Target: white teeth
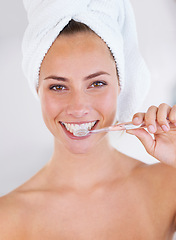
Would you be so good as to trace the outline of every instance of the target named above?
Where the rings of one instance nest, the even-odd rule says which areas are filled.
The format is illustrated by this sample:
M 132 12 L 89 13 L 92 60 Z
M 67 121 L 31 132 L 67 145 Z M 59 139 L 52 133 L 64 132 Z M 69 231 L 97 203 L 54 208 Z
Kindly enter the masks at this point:
M 71 132 L 72 133 L 73 133 L 79 129 L 84 129 L 91 130 L 91 128 L 95 125 L 96 121 L 92 122 L 91 122 L 83 124 L 71 124 L 62 122 L 65 127 L 66 127 L 67 131 Z

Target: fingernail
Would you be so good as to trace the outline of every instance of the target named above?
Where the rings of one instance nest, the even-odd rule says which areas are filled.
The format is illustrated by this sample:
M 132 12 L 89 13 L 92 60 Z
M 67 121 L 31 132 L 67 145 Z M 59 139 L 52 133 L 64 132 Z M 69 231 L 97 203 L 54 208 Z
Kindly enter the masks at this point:
M 168 132 L 169 130 L 169 128 L 165 125 L 160 126 L 162 127 L 163 131 Z
M 154 133 L 155 131 L 155 127 L 153 125 L 149 125 L 148 128 L 148 129 L 150 133 Z
M 133 122 L 138 123 L 139 121 L 139 117 L 135 117 L 133 120 Z

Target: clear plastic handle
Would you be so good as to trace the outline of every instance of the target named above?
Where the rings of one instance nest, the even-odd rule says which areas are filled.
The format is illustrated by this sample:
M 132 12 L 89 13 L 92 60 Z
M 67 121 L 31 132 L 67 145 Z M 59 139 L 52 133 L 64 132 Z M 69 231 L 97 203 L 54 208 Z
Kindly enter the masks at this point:
M 125 130 L 129 130 L 134 129 L 143 128 L 147 126 L 143 123 L 139 125 L 135 125 L 131 123 L 127 123 L 129 124 L 121 124 L 117 126 L 123 126 Z

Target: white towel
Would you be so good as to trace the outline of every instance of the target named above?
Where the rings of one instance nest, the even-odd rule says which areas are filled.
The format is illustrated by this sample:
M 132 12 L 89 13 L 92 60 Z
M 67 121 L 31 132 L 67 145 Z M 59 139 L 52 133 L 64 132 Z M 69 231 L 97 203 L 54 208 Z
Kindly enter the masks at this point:
M 117 115 L 117 120 L 122 121 L 126 121 L 130 120 L 132 116 L 140 107 L 149 89 L 150 81 L 150 75 L 148 70 L 139 51 L 137 37 L 135 22 L 133 11 L 129 0 L 46 0 L 23 0 L 28 16 L 29 24 L 25 32 L 22 45 L 23 59 L 22 65 L 24 73 L 28 80 L 31 88 L 34 94 L 37 95 L 37 91 L 36 91 L 38 83 L 40 66 L 45 55 L 61 31 L 68 23 L 72 19 L 83 23 L 90 27 L 93 31 L 103 39 L 110 49 L 115 59 L 119 75 L 121 90 L 118 100 Z

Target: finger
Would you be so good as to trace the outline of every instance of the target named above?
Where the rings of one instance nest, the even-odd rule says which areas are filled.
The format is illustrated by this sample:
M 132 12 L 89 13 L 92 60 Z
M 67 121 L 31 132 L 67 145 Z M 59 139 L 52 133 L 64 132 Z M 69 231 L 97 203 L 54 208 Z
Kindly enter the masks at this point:
M 145 123 L 149 132 L 153 134 L 154 133 L 157 131 L 156 121 L 158 108 L 155 106 L 150 106 L 145 115 Z
M 168 132 L 170 129 L 170 127 L 167 119 L 170 113 L 171 109 L 172 108 L 168 105 L 164 103 L 163 103 L 159 105 L 157 115 L 157 122 L 160 126 L 164 132 Z
M 174 105 L 171 110 L 169 114 L 169 118 L 168 116 L 170 122 L 174 124 L 176 127 L 176 105 Z
M 134 114 L 132 121 L 133 124 L 136 125 L 140 125 L 144 120 L 145 113 L 143 113 L 139 112 L 139 113 Z
M 127 130 L 126 132 L 132 135 L 135 135 L 141 142 L 145 148 L 148 153 L 153 156 L 154 154 L 155 145 L 155 141 L 149 133 L 144 129 L 137 129 L 133 130 Z

